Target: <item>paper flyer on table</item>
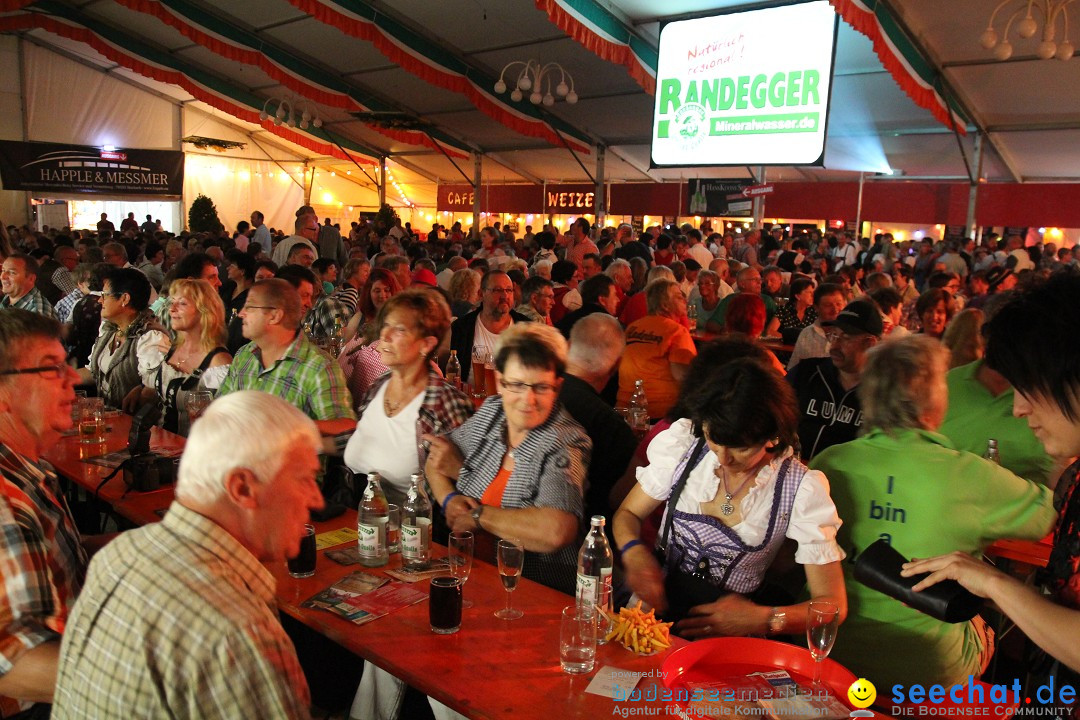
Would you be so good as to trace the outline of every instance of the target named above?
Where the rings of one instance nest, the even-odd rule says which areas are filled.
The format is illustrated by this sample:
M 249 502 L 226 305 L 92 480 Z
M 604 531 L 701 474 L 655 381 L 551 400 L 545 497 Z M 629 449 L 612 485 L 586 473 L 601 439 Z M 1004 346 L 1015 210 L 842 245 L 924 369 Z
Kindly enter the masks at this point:
M 411 570 L 403 568 L 386 570 L 386 574 L 396 579 L 409 583 L 413 583 L 436 576 L 450 574 L 449 563 L 448 558 L 439 558 L 431 561 L 430 566 L 422 570 Z
M 634 689 L 644 673 L 627 671 L 610 665 L 605 665 L 599 669 L 586 688 L 585 692 L 615 699 L 617 695 L 616 688 L 620 691 L 623 698 Z
M 401 608 L 414 604 L 426 598 L 428 594 L 400 581 L 391 581 L 358 570 L 343 578 L 333 585 L 304 602 L 301 606 L 325 610 L 341 616 L 355 624 L 363 624 Z
M 316 536 L 316 549 L 321 550 L 343 544 L 349 542 L 357 542 L 357 532 L 355 528 L 348 527 L 344 527 L 336 530 L 321 533 Z

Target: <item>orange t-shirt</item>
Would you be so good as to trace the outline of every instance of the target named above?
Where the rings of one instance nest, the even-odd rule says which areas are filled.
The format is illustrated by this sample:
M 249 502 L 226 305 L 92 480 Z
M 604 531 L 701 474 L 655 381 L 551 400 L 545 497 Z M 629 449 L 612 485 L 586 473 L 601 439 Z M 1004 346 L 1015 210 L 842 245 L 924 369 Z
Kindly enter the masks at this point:
M 666 414 L 678 399 L 679 385 L 671 374 L 670 363 L 689 364 L 698 353 L 689 332 L 684 326 L 666 317 L 648 315 L 628 325 L 626 332 L 626 346 L 619 368 L 619 389 L 617 399 L 618 404 L 625 407 L 629 402 L 637 379 L 643 380 L 650 418 L 659 418 Z
M 511 474 L 506 468 L 501 468 L 495 477 L 485 490 L 480 499 L 481 504 L 496 507 L 501 507 L 502 500 Z

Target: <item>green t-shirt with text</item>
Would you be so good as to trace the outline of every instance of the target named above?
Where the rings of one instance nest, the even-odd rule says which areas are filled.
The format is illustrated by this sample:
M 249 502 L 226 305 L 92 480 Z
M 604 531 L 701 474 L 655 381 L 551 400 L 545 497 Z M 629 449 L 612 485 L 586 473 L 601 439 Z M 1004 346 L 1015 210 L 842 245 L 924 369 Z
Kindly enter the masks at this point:
M 994 541 L 1003 538 L 1040 539 L 1050 531 L 1056 518 L 1050 491 L 974 454 L 954 450 L 948 439 L 938 433 L 905 428 L 889 434 L 876 429 L 853 441 L 828 448 L 815 457 L 809 467 L 823 471 L 830 483 L 832 496 L 843 524 L 837 540 L 848 556 L 844 570 L 849 605 L 847 619 L 841 628 L 831 657 L 882 689 L 897 683 L 950 684 L 965 681 L 970 673 L 979 677 L 979 655 L 983 647 L 971 623 L 948 624 L 934 619 L 860 583 L 852 577 L 858 553 L 882 537 L 906 558 L 923 558 L 959 551 L 976 555 Z

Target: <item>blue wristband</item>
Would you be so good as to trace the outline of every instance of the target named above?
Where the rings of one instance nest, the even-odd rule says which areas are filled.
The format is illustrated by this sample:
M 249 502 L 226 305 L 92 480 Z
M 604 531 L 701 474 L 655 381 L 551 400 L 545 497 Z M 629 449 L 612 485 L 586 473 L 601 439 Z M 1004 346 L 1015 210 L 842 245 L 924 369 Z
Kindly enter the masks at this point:
M 445 517 L 447 505 L 451 499 L 462 494 L 456 491 L 452 491 L 445 497 L 443 501 L 441 506 L 442 512 Z
M 624 544 L 619 550 L 621 556 L 627 552 L 627 551 L 635 546 L 643 544 L 641 540 L 637 539 L 633 539 Z

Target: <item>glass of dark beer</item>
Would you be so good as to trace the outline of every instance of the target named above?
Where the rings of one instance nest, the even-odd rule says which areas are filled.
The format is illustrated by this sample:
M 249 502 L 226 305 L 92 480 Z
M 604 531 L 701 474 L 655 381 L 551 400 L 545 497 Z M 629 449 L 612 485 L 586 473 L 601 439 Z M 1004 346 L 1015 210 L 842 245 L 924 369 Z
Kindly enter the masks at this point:
M 437 634 L 450 634 L 455 633 L 460 629 L 462 610 L 462 595 L 461 582 L 458 578 L 450 576 L 435 576 L 430 581 L 429 615 L 431 630 Z
M 313 525 L 307 524 L 305 528 L 305 534 L 302 538 L 298 555 L 288 560 L 288 566 L 289 574 L 294 578 L 306 578 L 314 575 L 316 566 L 316 549 L 315 530 Z

